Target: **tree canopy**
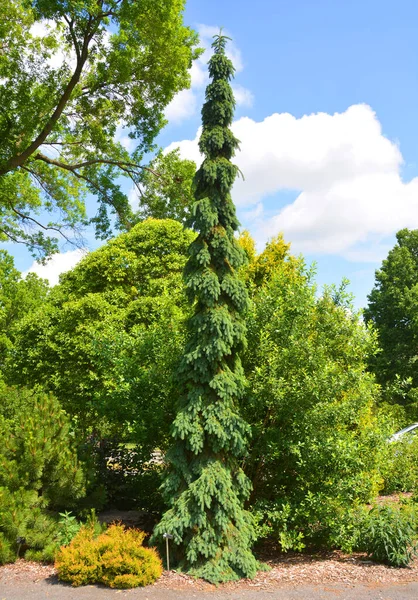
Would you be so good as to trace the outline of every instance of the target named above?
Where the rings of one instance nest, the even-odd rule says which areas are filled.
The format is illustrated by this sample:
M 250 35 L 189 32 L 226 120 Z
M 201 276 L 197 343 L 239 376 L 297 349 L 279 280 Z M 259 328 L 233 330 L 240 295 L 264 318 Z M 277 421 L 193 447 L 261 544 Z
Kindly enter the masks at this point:
M 252 238 L 245 232 L 237 239 L 250 261 L 238 269 L 238 276 L 248 285 L 250 303 L 244 317 L 248 343 L 242 359 L 246 381 L 245 392 L 235 404 L 253 431 L 242 465 L 254 488 L 247 504 L 259 519 L 258 534 L 273 534 L 285 548 L 299 549 L 308 544 L 323 545 L 340 544 L 351 508 L 368 499 L 382 486 L 385 473 L 379 473 L 380 449 L 387 433 L 385 417 L 377 411 L 379 388 L 364 366 L 375 349 L 375 338 L 353 309 L 343 288 L 329 289 L 319 298 L 314 283 L 314 272 L 307 269 L 302 258 L 291 255 L 289 244 L 280 236 L 270 241 L 263 252 L 257 255 Z M 160 467 L 148 462 L 157 447 L 164 454 L 170 445 L 170 429 L 181 389 L 178 368 L 186 338 L 185 323 L 193 308 L 188 305 L 180 274 L 187 260 L 187 248 L 196 236 L 177 221 L 148 219 L 91 254 L 65 275 L 38 308 L 18 317 L 13 327 L 12 341 L 5 352 L 8 384 L 39 385 L 55 394 L 71 418 L 78 439 L 88 442 L 88 452 L 101 461 L 101 448 L 130 469 L 135 458 L 135 478 L 119 477 L 117 471 L 95 466 L 95 472 L 115 505 L 158 511 L 162 506 L 158 487 L 161 480 Z M 124 451 L 125 443 L 135 444 L 134 455 Z M 207 345 L 215 339 L 210 333 Z
M 196 169 L 196 165 L 192 160 L 181 159 L 179 150 L 176 149 L 166 154 L 160 151 L 150 163 L 148 169 L 143 170 L 138 180 L 139 196 L 139 208 L 135 215 L 134 220 L 142 220 L 149 217 L 160 219 L 171 218 L 186 223 L 191 216 L 191 211 L 194 200 L 192 190 L 192 184 Z
M 156 438 L 163 447 L 175 391 L 171 377 L 183 338 L 183 321 L 187 311 L 186 300 L 182 286 L 181 272 L 186 260 L 186 250 L 195 235 L 174 221 L 148 219 L 88 255 L 71 271 L 61 276 L 61 283 L 52 290 L 47 303 L 20 321 L 13 350 L 9 355 L 7 374 L 9 383 L 27 385 L 40 384 L 47 390 L 55 393 L 68 413 L 77 418 L 79 427 L 88 433 L 95 429 L 99 432 L 103 424 L 107 424 L 107 435 L 117 432 L 124 440 L 141 442 L 150 452 L 155 448 Z
M 0 250 L 0 374 L 4 369 L 7 355 L 13 346 L 15 334 L 16 330 L 21 319 L 41 307 L 46 299 L 49 288 L 46 280 L 42 280 L 35 273 L 29 273 L 24 280 L 21 277 L 21 273 L 15 268 L 13 257 L 4 250 Z
M 98 199 L 98 211 L 93 219 L 98 236 L 104 238 L 109 234 L 113 217 L 118 228 L 129 228 L 132 216 L 128 200 L 117 181 L 118 176 L 129 176 L 135 183 L 140 176 L 143 156 L 152 149 L 155 137 L 165 122 L 163 112 L 175 93 L 189 85 L 191 60 L 197 55 L 195 33 L 183 25 L 184 0 L 78 0 L 74 2 L 59 0 L 0 0 L 0 241 L 13 241 L 27 244 L 35 255 L 42 256 L 57 250 L 57 232 L 66 236 L 86 223 L 85 197 L 88 192 Z M 131 155 L 117 139 L 117 126 L 125 126 L 136 147 Z
M 377 331 L 381 351 L 371 358 L 370 365 L 379 382 L 383 384 L 388 392 L 385 398 L 394 400 L 408 407 L 410 418 L 418 419 L 418 376 L 416 367 L 418 339 L 418 230 L 402 229 L 396 234 L 397 242 L 375 274 L 375 285 L 368 298 L 369 303 L 365 313 L 365 321 L 373 323 Z
M 375 339 L 353 308 L 344 287 L 327 289 L 318 297 L 312 271 L 307 269 L 302 259 L 293 257 L 289 252 L 289 245 L 279 238 L 272 241 L 249 269 L 259 283 L 253 287 L 252 300 L 247 316 L 248 342 L 244 363 L 248 384 L 245 400 L 241 404 L 242 415 L 251 423 L 253 433 L 244 469 L 253 483 L 252 499 L 265 533 L 276 535 L 284 549 L 301 550 L 305 545 L 328 546 L 336 544 L 350 509 L 358 502 L 370 501 L 383 484 L 379 471 L 379 453 L 384 441 L 376 411 L 379 389 L 370 373 L 365 372 L 368 358 L 375 348 Z

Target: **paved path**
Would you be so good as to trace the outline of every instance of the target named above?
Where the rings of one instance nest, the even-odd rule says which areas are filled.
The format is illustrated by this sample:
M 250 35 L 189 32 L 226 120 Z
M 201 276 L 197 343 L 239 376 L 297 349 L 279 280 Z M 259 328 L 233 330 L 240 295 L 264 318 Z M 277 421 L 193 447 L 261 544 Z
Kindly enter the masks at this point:
M 307 600 L 418 600 L 418 582 L 397 584 L 343 585 L 325 584 L 315 586 L 279 587 L 258 590 L 250 589 L 231 591 L 221 591 L 217 590 L 206 592 L 195 590 L 170 590 L 159 587 L 152 587 L 123 591 L 94 586 L 75 588 L 58 582 L 54 579 L 50 581 L 43 580 L 36 583 L 30 582 L 0 582 L 0 600 L 154 600 Z

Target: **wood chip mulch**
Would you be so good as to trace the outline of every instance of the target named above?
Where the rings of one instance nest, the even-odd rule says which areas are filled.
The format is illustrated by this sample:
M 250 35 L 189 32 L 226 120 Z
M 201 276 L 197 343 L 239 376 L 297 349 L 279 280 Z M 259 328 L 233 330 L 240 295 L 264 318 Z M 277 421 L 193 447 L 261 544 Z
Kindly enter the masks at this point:
M 15 580 L 33 582 L 37 582 L 55 575 L 56 572 L 53 565 L 27 561 L 20 559 L 13 563 L 4 565 L 0 567 L 0 582 L 8 582 Z
M 229 583 L 216 587 L 202 580 L 198 580 L 175 571 L 165 572 L 153 587 L 177 590 L 186 589 L 200 591 L 207 591 L 223 589 L 227 591 L 247 588 L 264 589 L 269 589 L 283 585 L 289 586 L 306 585 L 315 585 L 327 583 L 363 584 L 392 583 L 404 583 L 418 580 L 418 558 L 408 568 L 396 568 L 374 563 L 361 554 L 347 556 L 339 552 L 331 552 L 323 555 L 305 555 L 295 554 L 279 555 L 264 560 L 272 569 L 267 572 L 260 572 L 255 579 Z M 22 559 L 15 563 L 0 567 L 0 582 L 25 581 L 37 582 L 48 578 L 55 577 L 56 573 L 53 566 L 26 561 Z

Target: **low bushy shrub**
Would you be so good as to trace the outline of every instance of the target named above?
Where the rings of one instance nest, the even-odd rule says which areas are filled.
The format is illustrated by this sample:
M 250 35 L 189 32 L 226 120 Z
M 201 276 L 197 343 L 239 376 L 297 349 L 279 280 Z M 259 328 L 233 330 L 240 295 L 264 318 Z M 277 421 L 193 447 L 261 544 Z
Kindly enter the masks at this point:
M 413 506 L 406 504 L 391 504 L 389 505 L 376 506 L 370 510 L 360 527 L 358 549 L 366 552 L 372 560 L 388 564 L 397 567 L 406 567 L 416 554 L 416 538 L 417 516 Z
M 145 535 L 143 531 L 132 529 L 127 530 L 121 525 L 113 524 L 104 532 L 96 537 L 93 529 L 89 526 L 82 527 L 69 546 L 61 548 L 57 554 L 55 564 L 60 580 L 69 582 L 74 586 L 102 583 L 112 588 L 130 588 L 152 584 L 161 576 L 163 568 L 161 560 L 155 549 L 147 548 L 142 545 Z
M 311 549 L 323 548 L 332 549 L 340 549 L 350 554 L 356 548 L 358 543 L 360 527 L 369 510 L 367 506 L 355 501 L 351 506 L 334 498 L 322 495 L 308 493 L 300 503 L 280 502 L 257 503 L 253 512 L 256 523 L 256 532 L 258 540 L 271 539 L 279 543 L 282 552 L 292 551 L 301 552 L 306 548 Z

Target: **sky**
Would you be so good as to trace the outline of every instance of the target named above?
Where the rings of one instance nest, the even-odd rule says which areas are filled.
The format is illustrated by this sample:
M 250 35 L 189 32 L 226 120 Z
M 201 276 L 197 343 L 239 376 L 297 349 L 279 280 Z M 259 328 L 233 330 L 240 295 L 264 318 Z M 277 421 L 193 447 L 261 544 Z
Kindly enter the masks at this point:
M 348 278 L 357 308 L 365 306 L 374 282 L 374 273 L 395 243 L 395 232 L 404 227 L 418 228 L 418 38 L 416 31 L 418 3 L 414 0 L 291 0 L 188 0 L 184 21 L 200 32 L 202 45 L 209 48 L 212 35 L 222 26 L 233 41 L 227 50 L 237 70 L 233 84 L 237 104 L 233 129 L 242 146 L 235 160 L 246 178 L 235 183 L 233 196 L 242 226 L 251 232 L 261 252 L 267 240 L 282 232 L 295 254 L 303 253 L 308 264 L 316 262 L 318 288 Z M 192 88 L 180 93 L 167 108 L 168 125 L 157 140 L 164 149 L 180 147 L 182 156 L 200 161 L 197 145 L 201 106 L 207 81 L 206 62 L 209 56 L 209 50 L 192 67 Z M 22 271 L 33 270 L 55 283 L 60 271 L 71 267 L 83 254 L 73 250 L 57 256 L 45 267 L 33 265 L 30 256 L 20 249 L 7 247 L 15 255 L 17 267 Z M 98 244 L 90 238 L 92 249 Z M 129 191 L 134 203 L 134 189 Z

